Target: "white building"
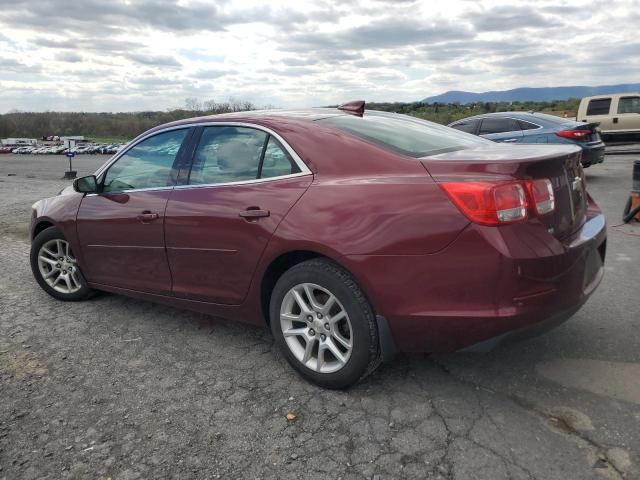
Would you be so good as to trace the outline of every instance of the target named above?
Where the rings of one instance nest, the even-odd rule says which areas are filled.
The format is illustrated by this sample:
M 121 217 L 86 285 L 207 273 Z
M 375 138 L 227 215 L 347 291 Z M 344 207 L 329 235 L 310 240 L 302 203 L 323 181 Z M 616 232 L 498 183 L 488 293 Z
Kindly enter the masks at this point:
M 2 145 L 5 146 L 15 147 L 24 146 L 31 146 L 37 144 L 37 139 L 33 138 L 7 138 L 1 140 Z

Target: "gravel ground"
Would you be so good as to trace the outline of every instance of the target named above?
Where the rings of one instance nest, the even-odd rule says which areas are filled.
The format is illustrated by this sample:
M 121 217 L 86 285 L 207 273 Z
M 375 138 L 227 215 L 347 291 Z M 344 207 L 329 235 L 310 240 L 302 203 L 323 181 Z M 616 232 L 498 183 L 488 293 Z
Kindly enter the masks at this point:
M 640 313 L 636 290 L 640 248 L 640 227 L 617 226 L 630 185 L 632 156 L 612 156 L 588 170 L 588 187 L 609 217 L 607 276 L 593 298 L 573 319 L 544 336 L 507 346 L 488 354 L 402 355 L 347 392 L 324 391 L 302 381 L 275 350 L 269 331 L 105 293 L 86 303 L 68 304 L 53 300 L 38 288 L 28 268 L 27 222 L 30 205 L 37 199 L 52 195 L 68 183 L 60 179 L 66 165 L 61 157 L 0 156 L 0 263 L 0 479 L 62 478 L 123 479 L 150 478 L 330 478 L 357 479 L 416 478 L 467 479 L 640 479 Z M 81 175 L 95 170 L 105 157 L 76 157 L 74 165 Z

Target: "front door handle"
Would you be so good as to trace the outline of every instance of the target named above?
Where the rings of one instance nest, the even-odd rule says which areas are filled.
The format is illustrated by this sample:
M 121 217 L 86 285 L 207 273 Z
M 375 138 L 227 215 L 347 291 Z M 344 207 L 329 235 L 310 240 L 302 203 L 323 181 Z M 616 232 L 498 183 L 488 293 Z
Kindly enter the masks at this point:
M 518 140 L 514 138 L 511 139 L 506 139 L 501 141 L 504 143 L 510 143 L 515 142 Z
M 270 210 L 263 210 L 257 207 L 250 207 L 245 210 L 240 212 L 239 216 L 246 219 L 248 221 L 256 220 L 263 217 L 270 217 Z
M 153 213 L 149 211 L 144 211 L 136 217 L 143 223 L 149 223 L 159 218 L 159 214 L 157 213 Z

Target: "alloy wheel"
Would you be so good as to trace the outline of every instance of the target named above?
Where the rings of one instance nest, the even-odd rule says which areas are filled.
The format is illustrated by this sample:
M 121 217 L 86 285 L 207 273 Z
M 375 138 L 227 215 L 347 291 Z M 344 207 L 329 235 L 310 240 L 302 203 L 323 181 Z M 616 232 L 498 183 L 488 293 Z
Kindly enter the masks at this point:
M 335 295 L 325 288 L 312 283 L 304 283 L 293 286 L 284 296 L 280 310 L 280 324 L 287 346 L 296 358 L 300 362 L 308 368 L 319 373 L 332 373 L 341 369 L 347 364 L 353 349 L 353 331 L 348 313 Z
M 76 260 L 67 241 L 62 239 L 53 239 L 44 243 L 41 247 L 38 253 L 38 263 L 39 271 L 44 281 L 52 288 L 58 292 L 65 294 L 72 294 L 78 291 L 82 288 L 82 283 Z

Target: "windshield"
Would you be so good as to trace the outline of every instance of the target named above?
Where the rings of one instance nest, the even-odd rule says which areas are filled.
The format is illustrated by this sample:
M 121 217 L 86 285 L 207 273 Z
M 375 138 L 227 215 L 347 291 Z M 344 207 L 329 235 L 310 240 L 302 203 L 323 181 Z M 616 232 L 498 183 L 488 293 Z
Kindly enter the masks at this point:
M 362 118 L 352 115 L 337 116 L 318 120 L 320 122 L 349 133 L 393 151 L 416 158 L 448 152 L 481 146 L 491 142 L 469 134 L 447 127 L 413 117 L 395 114 L 371 113 L 367 112 Z

